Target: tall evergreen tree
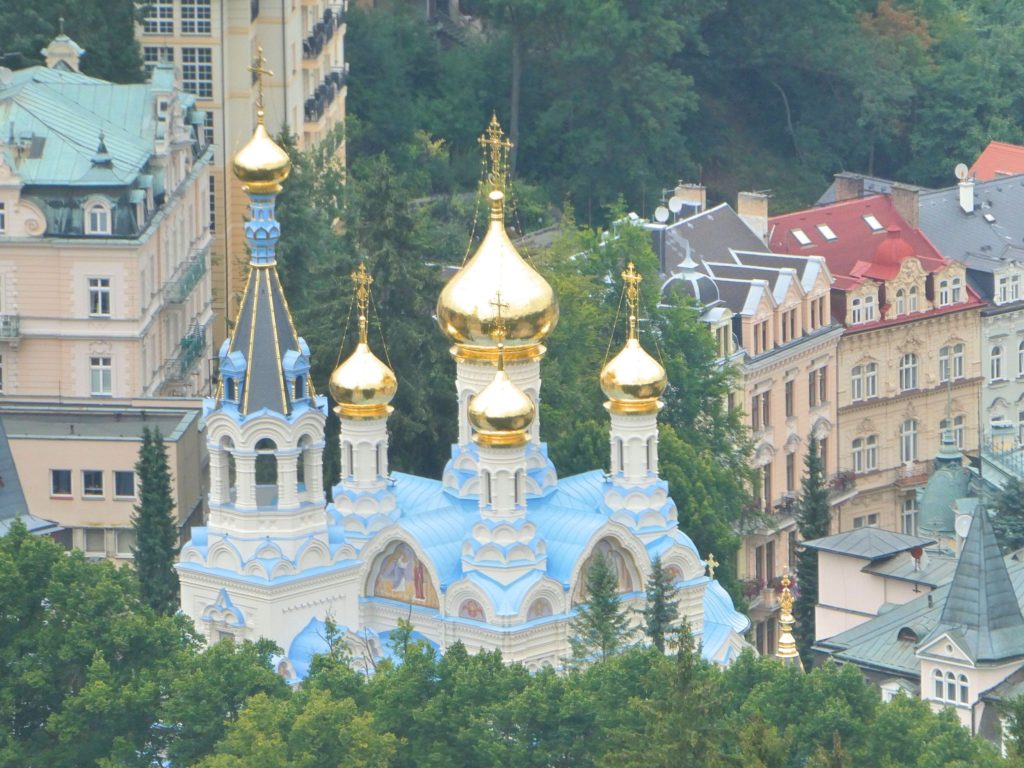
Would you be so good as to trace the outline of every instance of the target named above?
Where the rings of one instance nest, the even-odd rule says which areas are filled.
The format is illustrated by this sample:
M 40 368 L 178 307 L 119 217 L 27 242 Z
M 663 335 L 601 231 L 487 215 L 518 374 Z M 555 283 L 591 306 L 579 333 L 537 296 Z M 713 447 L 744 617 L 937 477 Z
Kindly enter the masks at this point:
M 653 560 L 646 590 L 646 604 L 642 612 L 645 622 L 645 632 L 659 651 L 665 652 L 665 637 L 676 630 L 675 623 L 678 617 L 678 608 L 676 600 L 676 590 L 659 556 Z
M 1013 552 L 1024 547 L 1024 484 L 1017 477 L 1011 477 L 1002 488 L 992 498 L 991 502 L 994 514 L 991 518 L 992 523 L 997 539 L 1005 552 Z
M 157 612 L 168 615 L 173 614 L 179 607 L 179 582 L 174 563 L 178 540 L 178 533 L 172 514 L 175 505 L 172 496 L 170 474 L 167 461 L 166 448 L 159 428 L 150 429 L 146 427 L 143 432 L 143 442 L 135 468 L 139 486 L 138 492 L 139 502 L 134 508 L 132 523 L 136 536 L 134 559 L 142 600 Z
M 831 516 L 830 496 L 825 477 L 817 439 L 812 436 L 805 459 L 805 472 L 802 482 L 801 493 L 796 512 L 797 527 L 802 539 L 806 541 L 829 535 Z M 811 649 L 815 635 L 815 605 L 817 598 L 818 575 L 817 552 L 803 548 L 798 554 L 798 567 L 797 578 L 799 593 L 794 606 L 795 627 L 794 634 L 805 669 L 809 669 L 813 660 Z
M 618 592 L 618 576 L 613 566 L 599 551 L 594 557 L 586 575 L 587 603 L 578 607 L 577 615 L 570 624 L 572 656 L 573 662 L 580 664 L 596 660 L 603 660 L 621 650 L 629 634 L 629 620 L 626 610 L 620 603 Z

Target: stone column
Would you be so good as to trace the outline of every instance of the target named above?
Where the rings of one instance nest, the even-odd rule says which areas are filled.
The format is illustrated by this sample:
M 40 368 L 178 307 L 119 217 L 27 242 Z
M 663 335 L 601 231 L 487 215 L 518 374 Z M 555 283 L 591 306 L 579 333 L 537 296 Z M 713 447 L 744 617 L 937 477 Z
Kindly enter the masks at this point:
M 236 464 L 236 506 L 241 509 L 256 509 L 255 485 L 256 475 L 255 471 L 256 459 L 256 453 L 252 451 L 236 451 L 234 453 Z

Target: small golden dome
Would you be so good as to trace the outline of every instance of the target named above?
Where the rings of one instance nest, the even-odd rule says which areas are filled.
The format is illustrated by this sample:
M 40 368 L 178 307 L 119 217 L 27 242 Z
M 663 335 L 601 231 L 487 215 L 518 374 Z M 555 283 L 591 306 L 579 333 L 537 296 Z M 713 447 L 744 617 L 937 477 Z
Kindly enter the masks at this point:
M 610 401 L 610 409 L 617 412 L 648 412 L 659 409 L 659 399 L 667 387 L 667 375 L 661 364 L 646 352 L 635 337 L 631 335 L 624 347 L 603 369 L 600 376 L 600 384 L 603 391 Z
M 329 386 L 332 396 L 339 406 L 339 414 L 353 418 L 373 418 L 385 416 L 390 412 L 389 404 L 396 393 L 398 384 L 396 376 L 389 367 L 374 355 L 365 341 L 361 341 L 351 355 L 335 369 L 330 378 Z
M 468 417 L 475 431 L 474 439 L 481 443 L 493 445 L 522 445 L 528 440 L 527 431 L 534 420 L 535 407 L 531 399 L 511 381 L 503 367 L 499 366 L 494 378 L 486 388 L 470 400 L 468 411 Z
M 503 208 L 504 193 L 494 189 L 489 195 L 491 209 L 489 229 L 475 254 L 446 285 L 439 296 L 436 313 L 441 329 L 458 344 L 480 347 L 495 348 L 493 333 L 499 310 L 493 299 L 499 292 L 502 300 L 501 315 L 508 331 L 503 343 L 511 350 L 536 345 L 554 329 L 558 319 L 558 304 L 551 286 L 518 253 L 505 231 Z
M 250 191 L 257 193 L 271 193 L 279 191 L 280 185 L 289 175 L 291 162 L 287 154 L 269 135 L 263 123 L 262 115 L 259 115 L 257 127 L 249 141 L 233 158 L 233 170 L 237 178 L 247 185 Z

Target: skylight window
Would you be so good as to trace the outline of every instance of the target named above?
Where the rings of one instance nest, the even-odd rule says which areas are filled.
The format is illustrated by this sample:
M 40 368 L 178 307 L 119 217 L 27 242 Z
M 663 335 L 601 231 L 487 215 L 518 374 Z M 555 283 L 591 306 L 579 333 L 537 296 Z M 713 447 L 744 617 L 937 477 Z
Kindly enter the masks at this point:
M 867 214 L 862 217 L 866 223 L 873 232 L 879 232 L 883 230 L 883 227 L 877 218 L 872 214 Z
M 823 237 L 828 241 L 832 241 L 837 239 L 837 236 L 831 228 L 826 224 L 818 224 L 817 228 Z
M 994 215 L 990 213 L 984 213 L 983 216 L 986 221 L 991 224 L 995 223 L 996 219 Z
M 791 229 L 791 233 L 801 246 L 806 246 L 812 243 L 810 239 L 803 230 L 798 228 Z

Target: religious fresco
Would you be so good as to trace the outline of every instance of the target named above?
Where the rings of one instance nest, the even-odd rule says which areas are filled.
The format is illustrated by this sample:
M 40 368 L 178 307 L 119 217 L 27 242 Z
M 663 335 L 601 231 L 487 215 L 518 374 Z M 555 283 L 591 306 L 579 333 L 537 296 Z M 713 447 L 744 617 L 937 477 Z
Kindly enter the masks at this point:
M 466 599 L 461 605 L 459 609 L 459 617 L 462 618 L 482 622 L 486 620 L 484 612 L 480 603 L 473 599 Z
M 553 612 L 550 602 L 544 598 L 538 598 L 529 607 L 527 615 L 527 621 L 551 616 Z
M 374 582 L 373 595 L 408 603 L 436 608 L 440 607 L 438 597 L 425 566 L 417 557 L 409 545 L 400 543 L 384 556 Z
M 683 574 L 681 570 L 677 565 L 671 564 L 666 567 L 665 572 L 670 583 L 676 584 L 684 580 Z
M 586 598 L 586 591 L 585 586 L 586 576 L 597 555 L 603 556 L 610 564 L 618 577 L 617 590 L 620 594 L 633 592 L 637 589 L 634 578 L 635 568 L 632 557 L 616 543 L 609 539 L 601 539 L 585 562 L 580 572 L 580 576 L 573 595 L 573 603 L 584 602 Z

